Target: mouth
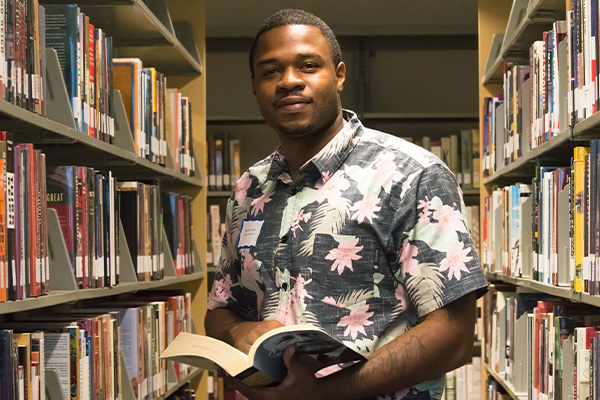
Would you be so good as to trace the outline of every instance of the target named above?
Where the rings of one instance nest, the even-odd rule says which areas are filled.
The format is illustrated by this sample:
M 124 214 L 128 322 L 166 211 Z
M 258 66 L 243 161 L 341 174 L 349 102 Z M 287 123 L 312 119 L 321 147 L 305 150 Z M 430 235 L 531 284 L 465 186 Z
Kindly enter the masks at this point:
M 284 111 L 291 112 L 298 111 L 302 109 L 312 102 L 308 98 L 297 96 L 292 96 L 290 97 L 286 97 L 276 102 L 275 106 L 279 109 Z

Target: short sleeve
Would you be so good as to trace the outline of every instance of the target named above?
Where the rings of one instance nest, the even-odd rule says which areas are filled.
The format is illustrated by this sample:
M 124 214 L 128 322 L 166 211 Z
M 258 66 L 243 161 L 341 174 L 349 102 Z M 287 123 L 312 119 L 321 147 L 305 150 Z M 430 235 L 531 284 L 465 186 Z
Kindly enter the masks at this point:
M 398 252 L 399 270 L 397 276 L 405 288 L 418 316 L 421 317 L 452 302 L 468 293 L 476 291 L 478 297 L 483 295 L 487 290 L 487 284 L 472 240 L 462 214 L 464 207 L 461 190 L 452 172 L 442 165 L 433 164 L 422 171 L 416 189 L 412 191 L 409 203 L 417 211 L 409 213 L 410 217 L 404 221 L 401 229 L 397 231 L 396 243 L 401 247 Z

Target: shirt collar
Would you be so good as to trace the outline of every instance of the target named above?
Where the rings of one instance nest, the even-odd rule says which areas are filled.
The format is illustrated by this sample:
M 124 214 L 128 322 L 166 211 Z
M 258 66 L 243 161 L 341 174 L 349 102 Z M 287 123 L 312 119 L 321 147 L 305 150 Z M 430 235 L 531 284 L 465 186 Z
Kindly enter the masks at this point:
M 312 166 L 317 169 L 324 183 L 340 168 L 345 160 L 352 151 L 358 142 L 363 132 L 363 128 L 362 124 L 354 112 L 343 109 L 343 117 L 346 122 L 343 127 L 330 142 L 313 157 L 304 164 L 300 169 L 299 174 L 303 175 L 310 172 Z M 272 155 L 270 168 L 267 180 L 275 179 L 285 172 L 288 179 L 286 158 L 279 148 Z

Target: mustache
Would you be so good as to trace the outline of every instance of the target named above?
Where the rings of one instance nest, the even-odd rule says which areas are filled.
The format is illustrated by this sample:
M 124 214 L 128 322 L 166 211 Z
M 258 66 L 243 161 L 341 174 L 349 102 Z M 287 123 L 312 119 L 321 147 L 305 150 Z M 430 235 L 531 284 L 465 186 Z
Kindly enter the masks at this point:
M 309 103 L 313 101 L 311 97 L 303 95 L 303 94 L 296 92 L 291 92 L 289 93 L 275 101 L 275 106 L 277 107 L 288 104 L 295 103 Z

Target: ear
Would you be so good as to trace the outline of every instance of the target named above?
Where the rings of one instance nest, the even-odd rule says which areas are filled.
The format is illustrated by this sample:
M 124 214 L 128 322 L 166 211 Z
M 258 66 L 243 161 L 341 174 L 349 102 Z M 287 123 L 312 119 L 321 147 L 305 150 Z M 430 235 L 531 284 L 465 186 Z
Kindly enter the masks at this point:
M 342 92 L 343 90 L 343 86 L 345 81 L 346 71 L 345 63 L 344 62 L 340 62 L 336 68 L 336 72 L 337 88 L 338 92 Z

